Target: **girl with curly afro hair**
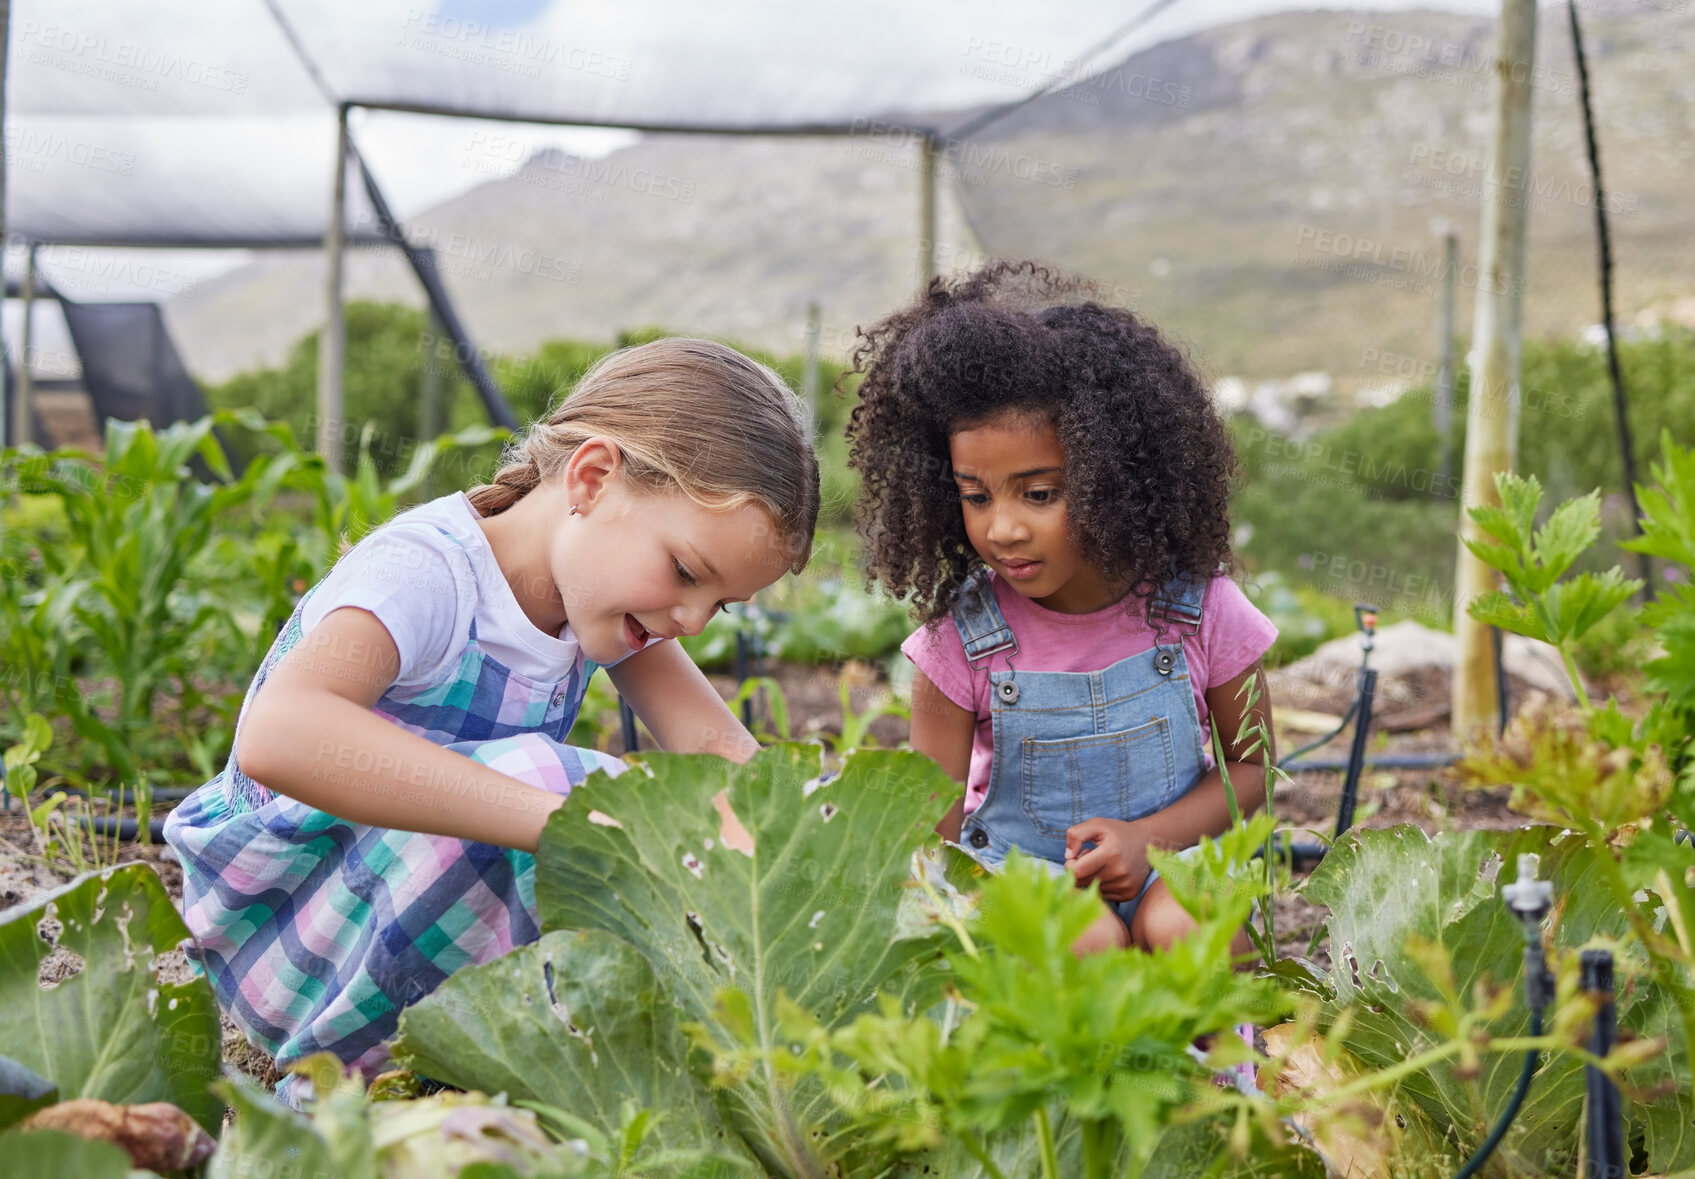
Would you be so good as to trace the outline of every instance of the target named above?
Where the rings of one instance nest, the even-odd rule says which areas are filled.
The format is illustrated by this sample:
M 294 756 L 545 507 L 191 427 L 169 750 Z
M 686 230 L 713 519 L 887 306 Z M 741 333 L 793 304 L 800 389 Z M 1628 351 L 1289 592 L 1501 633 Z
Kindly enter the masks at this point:
M 951 282 L 936 279 L 916 302 L 864 331 L 852 360 L 863 378 L 849 425 L 850 463 L 863 478 L 859 518 L 871 577 L 913 605 L 922 625 L 901 648 L 915 664 L 911 743 L 968 788 L 937 829 L 993 870 L 1013 846 L 1098 889 L 1107 910 L 1072 948 L 1079 954 L 1115 946 L 1167 947 L 1195 925 L 1148 864 L 1147 848 L 1185 849 L 1231 825 L 1225 783 L 1209 754 L 1209 723 L 1218 728 L 1235 793 L 1247 812 L 1263 801 L 1263 773 L 1250 740 L 1238 739 L 1254 682 L 1261 686 L 1251 710 L 1270 736 L 1261 662 L 1277 631 L 1230 577 L 1229 485 L 1236 468 L 1227 432 L 1194 368 L 1154 327 L 1126 310 L 1089 299 L 1093 286 L 1030 262 L 998 262 Z

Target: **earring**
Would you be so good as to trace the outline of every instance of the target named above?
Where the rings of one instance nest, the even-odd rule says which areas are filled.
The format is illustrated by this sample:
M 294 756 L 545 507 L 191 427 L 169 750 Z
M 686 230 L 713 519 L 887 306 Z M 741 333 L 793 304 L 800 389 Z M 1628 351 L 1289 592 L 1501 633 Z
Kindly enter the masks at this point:
M 578 505 L 573 504 L 570 507 L 568 515 L 575 516 L 578 512 Z

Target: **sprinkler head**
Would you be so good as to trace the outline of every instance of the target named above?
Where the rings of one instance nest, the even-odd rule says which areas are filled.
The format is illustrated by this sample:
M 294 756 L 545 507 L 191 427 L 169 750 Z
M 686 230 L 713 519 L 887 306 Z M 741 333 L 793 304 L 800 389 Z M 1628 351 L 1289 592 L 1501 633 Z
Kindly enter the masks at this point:
M 1539 865 L 1539 856 L 1533 853 L 1524 853 L 1517 857 L 1518 879 L 1502 887 L 1502 895 L 1508 906 L 1521 921 L 1539 921 L 1551 909 L 1552 883 L 1538 879 Z

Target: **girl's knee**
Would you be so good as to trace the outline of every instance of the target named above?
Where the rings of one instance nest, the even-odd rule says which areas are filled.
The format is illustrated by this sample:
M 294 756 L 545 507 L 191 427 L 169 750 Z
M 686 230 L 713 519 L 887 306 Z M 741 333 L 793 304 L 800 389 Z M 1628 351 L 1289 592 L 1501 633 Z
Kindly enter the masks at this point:
M 1157 880 L 1145 894 L 1132 919 L 1131 935 L 1137 945 L 1147 950 L 1167 948 L 1189 935 L 1196 927 L 1195 921 L 1174 898 L 1163 880 Z
M 1127 948 L 1130 943 L 1130 933 L 1112 907 L 1106 907 L 1099 915 L 1091 926 L 1069 948 L 1078 957 L 1107 950 Z

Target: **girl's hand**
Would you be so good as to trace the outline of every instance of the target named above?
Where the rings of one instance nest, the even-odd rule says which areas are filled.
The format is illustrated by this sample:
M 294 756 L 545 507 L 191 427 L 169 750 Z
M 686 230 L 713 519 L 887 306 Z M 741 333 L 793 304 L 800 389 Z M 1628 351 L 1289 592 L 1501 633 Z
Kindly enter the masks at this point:
M 1140 894 L 1149 871 L 1146 850 L 1151 834 L 1134 821 L 1122 821 L 1103 818 L 1091 818 L 1069 828 L 1066 833 L 1066 866 L 1074 876 L 1078 887 L 1086 887 L 1091 881 L 1099 880 L 1101 898 L 1116 903 L 1132 900 Z M 1094 842 L 1094 848 L 1086 852 L 1081 851 L 1084 842 Z

